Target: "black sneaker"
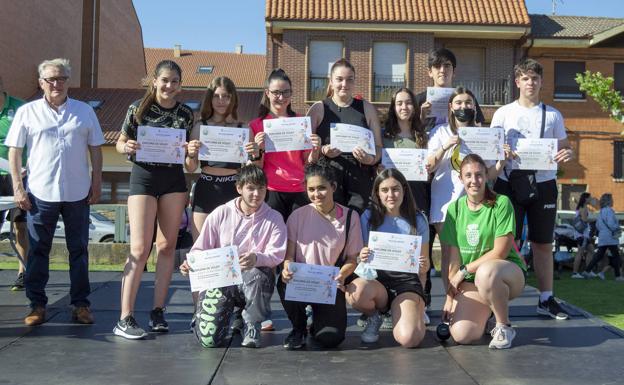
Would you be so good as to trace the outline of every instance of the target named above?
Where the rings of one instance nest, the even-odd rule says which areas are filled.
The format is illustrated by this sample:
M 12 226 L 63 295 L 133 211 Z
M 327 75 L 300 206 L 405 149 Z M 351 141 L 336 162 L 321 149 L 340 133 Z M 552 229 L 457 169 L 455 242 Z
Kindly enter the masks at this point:
M 539 301 L 536 311 L 537 311 L 537 314 L 542 315 L 549 316 L 555 319 L 560 320 L 566 320 L 570 317 L 565 310 L 563 310 L 559 303 L 555 299 L 552 295 L 545 301 Z
M 11 291 L 20 291 L 24 290 L 24 273 L 19 273 L 14 283 L 11 287 Z
M 288 350 L 294 350 L 303 348 L 305 345 L 306 334 L 305 331 L 301 331 L 293 328 L 284 341 L 283 347 Z
M 154 308 L 150 313 L 150 319 L 149 324 L 151 331 L 156 332 L 169 332 L 168 324 L 164 317 L 164 308 Z
M 244 323 L 241 312 L 235 312 L 234 315 L 234 320 L 232 321 L 231 328 L 232 334 L 234 334 L 238 333 L 242 335 L 243 333 Z
M 118 336 L 133 340 L 136 339 L 141 339 L 147 336 L 147 333 L 138 325 L 136 321 L 132 315 L 128 315 L 128 316 L 118 322 L 113 330 L 113 333 Z

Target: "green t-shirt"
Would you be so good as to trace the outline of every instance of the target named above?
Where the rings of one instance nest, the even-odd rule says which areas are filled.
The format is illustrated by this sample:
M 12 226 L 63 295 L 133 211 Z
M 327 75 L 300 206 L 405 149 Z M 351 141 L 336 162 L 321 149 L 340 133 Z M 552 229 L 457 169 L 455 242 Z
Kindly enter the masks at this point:
M 418 148 L 415 141 L 410 138 L 406 138 L 398 137 L 394 139 L 383 136 L 383 148 Z
M 467 205 L 467 196 L 461 197 L 448 206 L 444 227 L 440 237 L 441 241 L 459 249 L 461 264 L 466 265 L 482 256 L 493 248 L 495 238 L 502 237 L 510 233 L 515 236 L 515 218 L 512 204 L 507 196 L 499 194 L 493 207 L 483 205 L 478 211 L 470 211 Z M 526 265 L 513 246 L 509 252 L 506 259 L 517 264 L 522 270 L 526 271 Z M 466 277 L 466 281 L 474 281 L 474 275 L 470 274 Z
M 3 144 L 6 138 L 14 116 L 17 109 L 19 107 L 25 103 L 23 100 L 13 97 L 5 93 L 5 101 L 4 106 L 0 114 L 0 158 L 7 159 L 8 161 L 8 147 Z M 25 148 L 23 152 L 22 164 L 25 168 L 27 156 Z M 9 173 L 0 169 L 0 175 L 5 175 Z

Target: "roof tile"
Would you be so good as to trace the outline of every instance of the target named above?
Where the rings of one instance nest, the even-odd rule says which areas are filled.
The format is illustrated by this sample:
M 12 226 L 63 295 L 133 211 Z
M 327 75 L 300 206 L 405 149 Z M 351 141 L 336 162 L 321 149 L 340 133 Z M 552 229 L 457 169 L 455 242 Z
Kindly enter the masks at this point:
M 531 31 L 532 36 L 536 38 L 590 38 L 601 32 L 624 25 L 624 19 L 620 18 L 593 17 L 573 16 L 551 16 L 547 15 L 531 14 L 530 18 L 532 26 Z

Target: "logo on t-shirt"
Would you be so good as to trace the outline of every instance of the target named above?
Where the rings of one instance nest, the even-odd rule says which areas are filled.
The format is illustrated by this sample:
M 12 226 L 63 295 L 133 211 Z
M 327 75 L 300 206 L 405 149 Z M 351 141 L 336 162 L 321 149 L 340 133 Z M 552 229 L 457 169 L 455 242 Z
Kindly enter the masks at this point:
M 9 109 L 7 112 L 7 118 L 9 122 L 13 121 L 15 114 L 15 110 L 13 109 Z
M 479 243 L 480 233 L 478 228 L 478 224 L 469 224 L 466 229 L 466 236 L 468 244 L 473 247 L 478 245 Z

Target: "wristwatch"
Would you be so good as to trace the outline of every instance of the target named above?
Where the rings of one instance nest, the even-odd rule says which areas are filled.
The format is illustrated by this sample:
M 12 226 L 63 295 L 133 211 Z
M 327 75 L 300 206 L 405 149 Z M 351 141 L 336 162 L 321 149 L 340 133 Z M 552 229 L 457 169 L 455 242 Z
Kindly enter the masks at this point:
M 465 265 L 460 265 L 459 271 L 462 273 L 464 278 L 469 274 L 469 273 Z

